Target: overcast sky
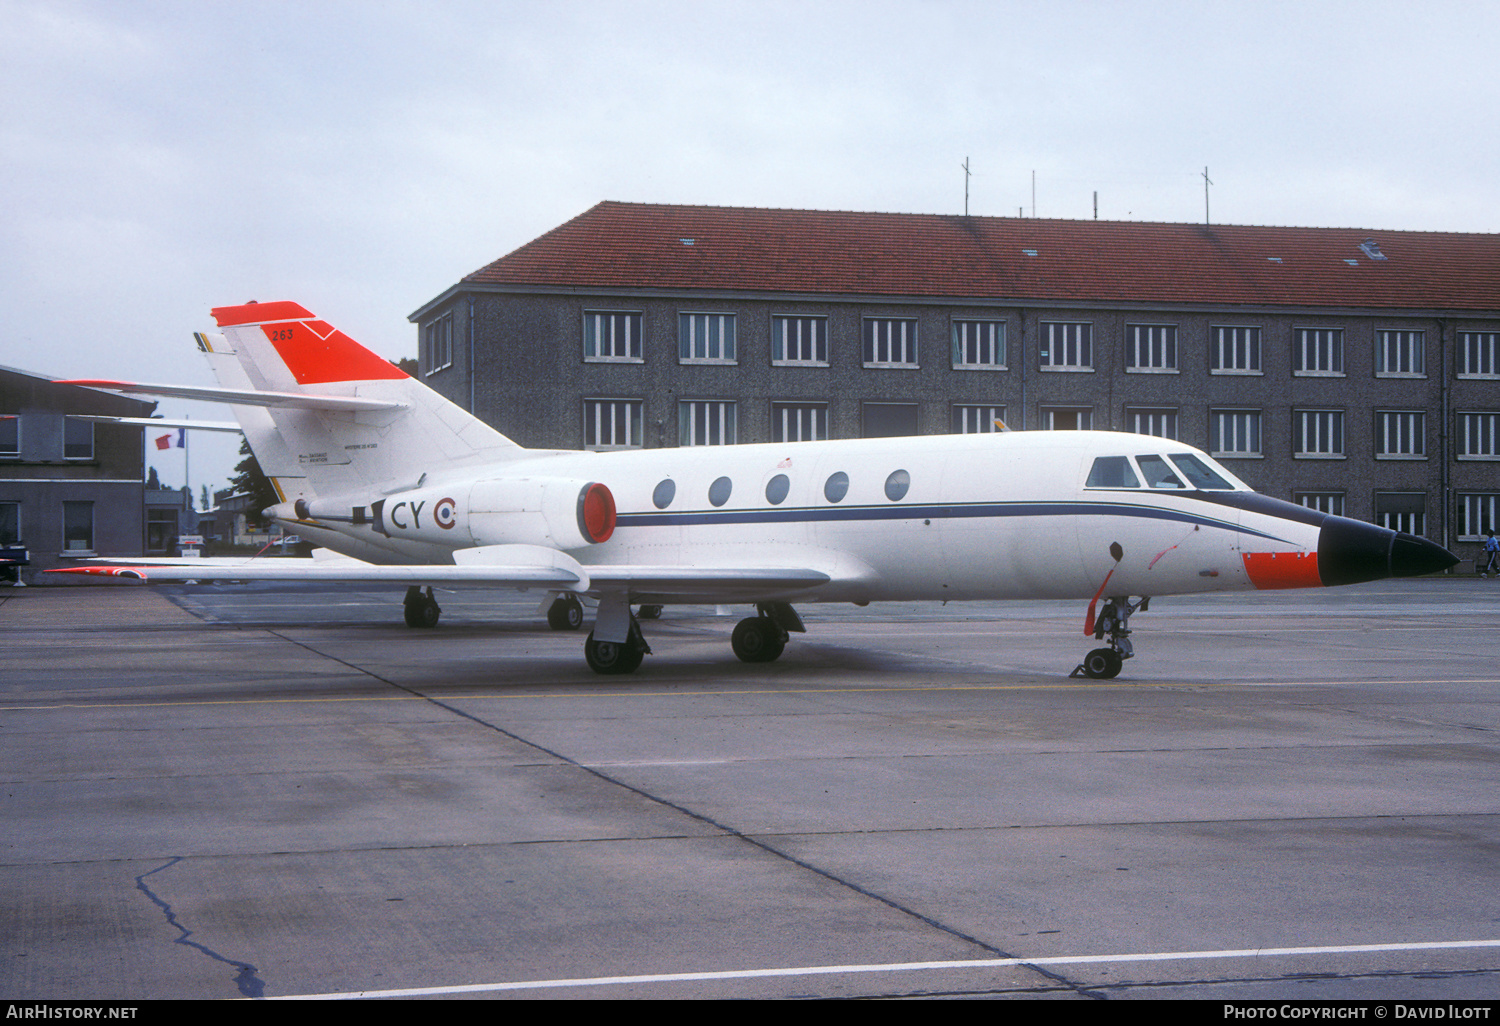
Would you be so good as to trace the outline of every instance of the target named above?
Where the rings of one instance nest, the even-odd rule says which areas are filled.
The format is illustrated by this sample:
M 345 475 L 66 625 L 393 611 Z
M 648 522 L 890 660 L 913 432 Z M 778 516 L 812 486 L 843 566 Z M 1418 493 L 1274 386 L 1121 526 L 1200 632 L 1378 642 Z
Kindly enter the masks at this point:
M 212 326 L 211 306 L 294 299 L 390 359 L 415 354 L 416 330 L 405 316 L 460 278 L 602 200 L 932 213 L 963 212 L 965 158 L 971 163 L 970 213 L 1030 217 L 1039 217 L 1090 218 L 1097 189 L 1100 219 L 1202 222 L 1207 166 L 1212 220 L 1224 223 L 1500 232 L 1499 3 L 1457 3 L 817 2 L 271 2 L 0 0 L 0 365 L 53 374 L 212 384 L 189 335 Z M 223 486 L 237 443 L 198 443 L 192 485 Z M 228 420 L 224 408 L 166 401 L 161 413 Z M 181 484 L 182 460 L 174 453 L 156 462 L 167 483 Z

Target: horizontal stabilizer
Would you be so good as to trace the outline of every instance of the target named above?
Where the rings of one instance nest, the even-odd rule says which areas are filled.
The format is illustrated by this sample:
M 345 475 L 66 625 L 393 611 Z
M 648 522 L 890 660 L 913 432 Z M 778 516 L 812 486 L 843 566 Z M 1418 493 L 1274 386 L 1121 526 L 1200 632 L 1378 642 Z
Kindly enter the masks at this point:
M 207 387 L 140 383 L 95 379 L 81 379 L 56 382 L 65 384 L 136 395 L 155 395 L 260 407 L 347 411 L 370 411 L 404 409 L 408 404 L 396 401 L 359 397 Z
M 136 418 L 101 415 L 69 414 L 70 419 L 91 421 L 101 423 L 160 428 L 181 428 L 193 430 L 223 432 L 241 433 L 243 428 L 236 422 L 197 421 L 188 419 L 148 418 Z

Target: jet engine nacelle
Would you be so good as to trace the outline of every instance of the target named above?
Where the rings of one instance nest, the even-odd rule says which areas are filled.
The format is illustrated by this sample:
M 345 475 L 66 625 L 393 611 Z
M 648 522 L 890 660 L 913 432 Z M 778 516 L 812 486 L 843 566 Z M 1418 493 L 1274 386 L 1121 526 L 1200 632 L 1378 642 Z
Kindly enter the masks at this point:
M 387 538 L 416 540 L 454 549 L 503 544 L 525 544 L 572 550 L 609 540 L 616 523 L 616 507 L 610 490 L 601 483 L 572 479 L 533 477 L 507 478 L 420 488 L 393 493 L 362 506 L 345 499 L 298 500 L 292 509 L 277 508 L 282 516 L 295 514 L 296 519 L 362 525 Z
M 574 549 L 607 541 L 615 530 L 616 508 L 611 491 L 601 483 L 576 480 L 577 479 L 539 478 L 505 478 L 474 483 L 469 496 L 468 525 L 474 545 L 527 544 Z

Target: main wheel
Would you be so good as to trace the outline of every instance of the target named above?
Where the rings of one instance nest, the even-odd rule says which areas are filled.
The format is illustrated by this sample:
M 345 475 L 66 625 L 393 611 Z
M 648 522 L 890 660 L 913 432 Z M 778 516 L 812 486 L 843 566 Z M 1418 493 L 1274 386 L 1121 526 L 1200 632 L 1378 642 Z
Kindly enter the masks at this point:
M 1089 678 L 1104 679 L 1111 679 L 1118 675 L 1123 665 L 1123 658 L 1111 648 L 1098 648 L 1088 653 L 1083 662 L 1084 672 Z
M 576 596 L 566 595 L 555 600 L 548 609 L 547 616 L 549 626 L 555 630 L 577 630 L 583 625 L 584 613 L 582 604 Z
M 644 658 L 644 650 L 631 642 L 619 643 L 596 641 L 592 631 L 586 640 L 584 648 L 586 660 L 590 668 L 599 674 L 628 674 L 638 669 Z
M 775 661 L 785 649 L 786 637 L 780 626 L 767 617 L 754 616 L 744 619 L 735 628 L 731 641 L 733 651 L 740 660 L 749 663 L 759 663 Z
M 433 628 L 439 623 L 441 610 L 434 598 L 418 594 L 415 598 L 409 596 L 404 604 L 404 621 L 409 628 Z

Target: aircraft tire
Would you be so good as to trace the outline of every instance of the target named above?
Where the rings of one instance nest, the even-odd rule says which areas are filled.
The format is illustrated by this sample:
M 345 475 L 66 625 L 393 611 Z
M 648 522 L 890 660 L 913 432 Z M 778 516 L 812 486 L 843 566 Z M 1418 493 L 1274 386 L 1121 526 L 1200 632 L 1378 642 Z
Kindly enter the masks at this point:
M 577 630 L 583 625 L 584 611 L 581 603 L 575 596 L 570 595 L 560 597 L 553 602 L 547 612 L 548 625 L 555 630 Z
M 1111 679 L 1117 676 L 1123 665 L 1123 658 L 1111 648 L 1099 648 L 1089 652 L 1084 661 L 1083 665 L 1086 676 L 1097 679 Z
M 658 604 L 646 604 L 639 607 L 638 616 L 639 619 L 659 619 L 663 610 L 663 606 Z
M 754 616 L 740 621 L 732 634 L 731 643 L 735 655 L 742 661 L 749 663 L 762 663 L 775 661 L 783 652 L 786 642 L 785 633 L 774 621 L 766 617 Z
M 414 603 L 407 603 L 404 609 L 404 617 L 406 625 L 411 628 L 436 628 L 440 618 L 441 610 L 437 602 L 427 599 Z
M 611 675 L 633 673 L 641 664 L 645 654 L 644 650 L 631 643 L 596 642 L 592 631 L 586 640 L 584 648 L 586 661 L 591 669 L 600 674 Z

